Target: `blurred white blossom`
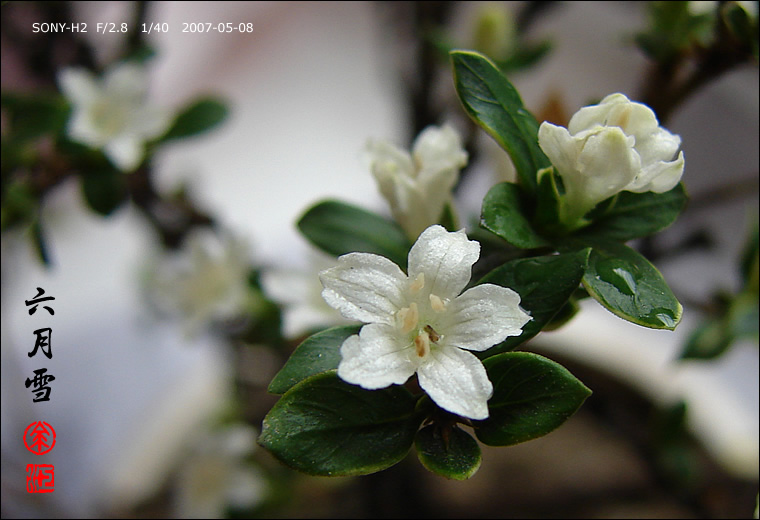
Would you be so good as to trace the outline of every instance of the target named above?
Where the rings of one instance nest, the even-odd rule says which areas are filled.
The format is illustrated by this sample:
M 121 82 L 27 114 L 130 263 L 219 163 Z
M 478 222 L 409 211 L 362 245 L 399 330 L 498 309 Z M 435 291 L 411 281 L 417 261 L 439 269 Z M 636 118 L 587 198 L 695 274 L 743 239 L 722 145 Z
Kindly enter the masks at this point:
M 601 202 L 621 191 L 664 193 L 675 187 L 680 180 L 684 169 L 683 151 L 679 153 L 681 138 L 659 126 L 656 116 L 650 108 L 643 104 L 632 102 L 623 94 L 617 93 L 605 97 L 600 104 L 582 108 L 570 119 L 567 129 L 544 121 L 539 128 L 538 139 L 541 148 L 551 161 L 561 178 L 564 190 L 560 213 L 561 220 L 570 226 Z
M 212 322 L 234 319 L 243 313 L 251 297 L 248 280 L 250 265 L 247 244 L 227 233 L 220 236 L 210 230 L 200 228 L 188 235 L 181 250 L 165 255 L 151 268 L 147 285 L 152 299 L 162 310 L 182 317 L 186 322 L 188 332 L 194 333 Z
M 254 465 L 244 460 L 255 450 L 257 432 L 255 428 L 246 424 L 226 425 L 215 432 L 206 432 L 192 445 L 186 458 L 180 468 L 175 487 L 175 513 L 178 518 L 225 518 L 227 508 L 248 509 L 254 507 L 264 499 L 267 493 L 267 482 Z
M 282 308 L 283 326 L 283 335 L 288 338 L 296 338 L 320 328 L 351 323 L 323 300 L 321 293 L 323 288 L 319 280 L 318 273 L 334 264 L 334 258 L 323 255 L 313 254 L 310 259 L 310 269 L 302 271 L 292 269 L 275 267 L 264 270 L 261 275 L 260 280 L 264 293 L 273 301 L 279 304 Z
M 424 229 L 439 222 L 445 207 L 451 200 L 451 192 L 458 179 L 459 171 L 466 165 L 468 156 L 462 146 L 460 137 L 453 127 L 445 125 L 441 127 L 431 126 L 422 131 L 413 144 L 412 154 L 389 143 L 381 141 L 371 141 L 367 147 L 370 169 L 377 182 L 380 192 L 389 203 L 393 217 L 404 230 L 411 240 L 415 240 Z
M 147 75 L 143 67 L 135 64 L 125 63 L 113 67 L 105 72 L 102 78 L 98 79 L 88 70 L 67 68 L 60 72 L 58 79 L 61 90 L 72 105 L 72 113 L 68 122 L 67 133 L 70 140 L 82 143 L 96 149 L 101 149 L 113 164 L 122 171 L 130 172 L 139 166 L 145 155 L 145 143 L 164 134 L 171 122 L 170 111 L 147 104 Z
M 449 232 L 435 224 L 424 231 L 410 250 L 408 276 L 389 259 L 370 253 L 350 253 L 339 257 L 337 266 L 324 271 L 319 275 L 324 287 L 323 298 L 347 318 L 366 322 L 359 334 L 351 336 L 342 343 L 338 375 L 347 382 L 369 389 L 383 388 L 393 384 L 403 384 L 416 372 L 420 386 L 438 406 L 452 413 L 478 420 L 488 418 L 487 400 L 492 396 L 493 387 L 480 360 L 469 351 L 484 351 L 508 337 L 520 335 L 523 327 L 531 318 L 519 305 L 521 297 L 513 290 L 491 284 L 481 284 L 462 292 L 470 280 L 472 266 L 480 256 L 480 243 L 468 239 L 464 231 Z

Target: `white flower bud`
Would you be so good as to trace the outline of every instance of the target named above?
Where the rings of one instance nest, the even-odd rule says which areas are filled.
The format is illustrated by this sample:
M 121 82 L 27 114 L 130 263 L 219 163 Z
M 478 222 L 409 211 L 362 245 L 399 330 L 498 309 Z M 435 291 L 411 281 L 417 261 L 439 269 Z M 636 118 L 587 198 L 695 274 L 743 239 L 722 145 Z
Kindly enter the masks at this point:
M 539 145 L 551 161 L 562 180 L 564 191 L 560 217 L 565 224 L 573 224 L 600 202 L 622 191 L 663 193 L 675 187 L 683 174 L 684 164 L 683 151 L 674 159 L 680 147 L 680 138 L 660 127 L 653 111 L 643 104 L 632 102 L 624 95 L 618 93 L 607 96 L 600 104 L 581 108 L 571 119 L 566 129 L 546 122 L 541 124 L 538 134 Z
M 460 137 L 452 127 L 446 125 L 440 128 L 432 126 L 422 131 L 415 141 L 411 155 L 407 152 L 385 142 L 370 142 L 367 148 L 371 171 L 382 194 L 389 204 L 394 218 L 412 240 L 416 239 L 422 231 L 431 225 L 438 223 L 447 202 L 451 201 L 451 191 L 457 181 L 460 169 L 467 164 L 467 154 L 462 146 Z

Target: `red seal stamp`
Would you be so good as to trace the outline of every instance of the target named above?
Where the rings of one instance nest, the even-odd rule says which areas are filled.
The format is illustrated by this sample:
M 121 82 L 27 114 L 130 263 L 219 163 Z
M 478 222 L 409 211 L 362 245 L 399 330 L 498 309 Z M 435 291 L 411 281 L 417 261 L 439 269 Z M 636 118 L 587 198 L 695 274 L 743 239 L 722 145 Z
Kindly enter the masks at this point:
M 54 466 L 47 464 L 27 464 L 26 468 L 27 474 L 27 482 L 26 486 L 29 493 L 46 493 L 54 491 Z
M 40 455 L 47 453 L 53 449 L 56 441 L 56 435 L 54 429 L 47 422 L 41 421 L 30 423 L 24 433 L 24 443 L 28 450 L 35 454 Z

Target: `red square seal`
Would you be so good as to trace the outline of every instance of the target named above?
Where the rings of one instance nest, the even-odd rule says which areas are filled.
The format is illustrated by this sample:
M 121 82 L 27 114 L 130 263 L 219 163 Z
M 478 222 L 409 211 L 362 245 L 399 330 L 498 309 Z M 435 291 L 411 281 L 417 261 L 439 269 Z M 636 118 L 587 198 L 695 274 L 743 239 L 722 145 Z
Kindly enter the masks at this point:
M 54 466 L 49 464 L 27 464 L 26 468 L 27 474 L 27 481 L 26 485 L 28 493 L 46 493 L 54 491 Z

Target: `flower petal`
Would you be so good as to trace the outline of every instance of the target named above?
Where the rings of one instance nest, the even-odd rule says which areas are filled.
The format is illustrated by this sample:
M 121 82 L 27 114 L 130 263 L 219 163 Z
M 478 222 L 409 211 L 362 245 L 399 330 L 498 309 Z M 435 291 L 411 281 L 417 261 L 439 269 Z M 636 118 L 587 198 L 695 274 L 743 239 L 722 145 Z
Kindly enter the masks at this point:
M 439 407 L 461 416 L 477 420 L 486 419 L 489 415 L 487 403 L 493 392 L 493 387 L 487 376 L 485 369 L 479 359 L 471 353 L 455 348 L 443 348 L 433 349 L 417 370 L 420 386 Z
M 323 286 L 322 296 L 329 305 L 341 312 L 344 317 L 368 323 L 382 323 L 390 325 L 395 324 L 395 313 L 406 305 L 403 293 L 407 283 L 407 278 L 398 266 L 390 260 L 381 256 L 367 253 L 349 253 L 338 258 L 338 266 L 322 271 L 319 276 Z
M 548 122 L 544 122 L 539 126 L 538 137 L 539 146 L 550 160 L 559 175 L 562 176 L 563 180 L 575 174 L 578 167 L 578 155 L 581 149 L 581 141 L 575 141 L 566 128 L 554 125 Z
M 581 183 L 573 185 L 565 185 L 569 200 L 575 200 L 578 206 L 584 209 L 584 213 L 591 209 L 600 202 L 620 191 L 634 179 L 640 168 L 640 158 L 633 148 L 633 138 L 628 136 L 618 127 L 600 127 L 588 136 L 584 147 L 579 156 L 579 161 L 583 166 Z
M 131 172 L 139 165 L 143 158 L 144 154 L 144 146 L 141 140 L 134 136 L 128 135 L 122 135 L 109 141 L 104 147 L 104 152 L 111 161 L 123 172 Z
M 66 98 L 78 105 L 88 105 L 96 101 L 100 95 L 100 89 L 93 74 L 85 69 L 74 68 L 72 69 L 63 69 L 58 74 L 58 82 L 60 87 Z
M 134 64 L 126 63 L 112 68 L 107 71 L 103 78 L 103 86 L 109 97 L 117 98 L 123 101 L 134 103 L 140 103 L 146 95 L 148 79 L 144 67 Z
M 367 145 L 365 155 L 366 159 L 369 163 L 369 167 L 373 175 L 377 181 L 384 195 L 385 191 L 384 187 L 395 177 L 400 176 L 413 177 L 415 172 L 411 156 L 405 151 L 389 143 L 382 141 L 370 141 Z
M 519 336 L 522 332 L 522 328 L 532 317 L 519 306 L 521 296 L 511 289 L 491 284 L 482 284 L 468 290 L 451 302 L 447 308 L 447 315 L 436 330 L 442 337 L 442 341 L 448 346 L 477 351 L 483 351 L 511 336 Z
M 154 106 L 145 106 L 140 110 L 135 112 L 129 123 L 129 131 L 147 140 L 159 137 L 167 131 L 172 120 L 172 115 L 169 110 Z
M 478 242 L 468 240 L 466 233 L 462 230 L 455 232 L 449 232 L 440 225 L 435 225 L 426 229 L 419 237 L 411 249 L 409 255 L 409 279 L 416 280 L 419 273 L 424 273 L 425 287 L 424 292 L 419 294 L 426 298 L 428 294 L 434 294 L 443 299 L 453 299 L 461 292 L 470 280 L 472 266 L 479 258 L 480 246 Z
M 664 128 L 656 128 L 644 136 L 636 136 L 636 148 L 640 155 L 644 167 L 658 161 L 670 161 L 675 158 L 681 144 L 680 136 L 672 134 Z
M 341 347 L 341 353 L 342 359 L 338 367 L 338 375 L 345 381 L 369 389 L 383 388 L 393 384 L 403 384 L 413 375 L 418 363 L 413 346 L 405 335 L 401 335 L 395 327 L 382 324 L 370 324 L 362 327 L 360 334 L 351 336 L 345 340 Z
M 468 156 L 462 145 L 458 134 L 449 124 L 442 127 L 429 126 L 422 131 L 414 142 L 412 154 L 419 172 L 431 171 L 436 172 L 453 169 L 458 170 L 466 165 Z
M 684 159 L 683 152 L 680 152 L 677 159 L 669 162 L 659 161 L 645 168 L 630 185 L 625 188 L 626 190 L 639 193 L 650 191 L 657 193 L 663 193 L 670 190 L 676 186 L 681 179 L 684 169 Z

